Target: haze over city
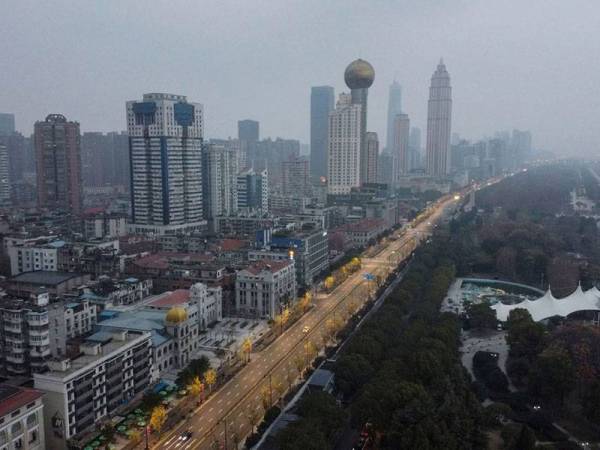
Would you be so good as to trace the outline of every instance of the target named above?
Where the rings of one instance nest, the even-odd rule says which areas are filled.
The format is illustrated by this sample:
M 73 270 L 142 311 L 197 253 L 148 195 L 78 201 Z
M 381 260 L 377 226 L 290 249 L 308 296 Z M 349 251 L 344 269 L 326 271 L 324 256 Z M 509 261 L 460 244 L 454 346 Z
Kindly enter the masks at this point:
M 600 450 L 600 161 L 599 154 L 600 3 L 591 1 L 375 0 L 194 0 L 4 1 L 0 18 L 0 353 L 0 450 Z
M 284 136 L 309 142 L 309 105 L 311 85 L 332 85 L 338 93 L 345 89 L 341 69 L 350 61 L 360 56 L 373 64 L 376 74 L 370 97 L 369 129 L 384 137 L 388 86 L 395 77 L 403 87 L 403 110 L 411 116 L 412 125 L 425 129 L 429 78 L 442 56 L 452 76 L 454 98 L 452 131 L 472 140 L 512 128 L 531 129 L 535 147 L 560 155 L 595 156 L 600 130 L 596 125 L 600 91 L 595 74 L 600 73 L 600 41 L 595 33 L 600 25 L 600 4 L 592 1 L 513 1 L 503 2 L 469 1 L 351 1 L 143 2 L 12 1 L 6 3 L 0 21 L 5 37 L 0 44 L 2 59 L 0 109 L 15 112 L 17 129 L 29 134 L 35 121 L 57 111 L 81 123 L 82 130 L 124 130 L 126 100 L 138 98 L 143 92 L 171 92 L 186 94 L 205 106 L 206 137 L 235 136 L 237 119 L 247 117 L 261 121 L 261 136 Z

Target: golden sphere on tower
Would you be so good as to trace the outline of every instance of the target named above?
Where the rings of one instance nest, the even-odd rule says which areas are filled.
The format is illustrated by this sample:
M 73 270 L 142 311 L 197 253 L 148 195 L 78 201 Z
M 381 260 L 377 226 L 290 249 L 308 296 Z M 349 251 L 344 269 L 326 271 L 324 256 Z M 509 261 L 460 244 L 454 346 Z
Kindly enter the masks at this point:
M 361 59 L 357 59 L 348 65 L 345 71 L 344 78 L 347 85 L 350 89 L 358 89 L 369 88 L 373 83 L 375 75 L 372 65 L 368 62 Z

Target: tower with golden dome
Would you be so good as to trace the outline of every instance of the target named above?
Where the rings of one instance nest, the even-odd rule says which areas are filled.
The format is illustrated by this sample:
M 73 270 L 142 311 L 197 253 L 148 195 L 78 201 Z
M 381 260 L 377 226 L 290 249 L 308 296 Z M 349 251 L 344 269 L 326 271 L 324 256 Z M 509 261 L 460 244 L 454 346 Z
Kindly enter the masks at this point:
M 368 62 L 361 59 L 357 59 L 349 64 L 346 69 L 344 75 L 345 83 L 351 90 L 351 104 L 361 105 L 361 115 L 360 132 L 361 136 L 360 153 L 360 185 L 374 180 L 369 180 L 369 174 L 374 172 L 375 168 L 369 168 L 370 162 L 368 156 L 366 137 L 367 127 L 367 111 L 368 89 L 373 83 L 375 77 L 375 73 L 372 65 Z

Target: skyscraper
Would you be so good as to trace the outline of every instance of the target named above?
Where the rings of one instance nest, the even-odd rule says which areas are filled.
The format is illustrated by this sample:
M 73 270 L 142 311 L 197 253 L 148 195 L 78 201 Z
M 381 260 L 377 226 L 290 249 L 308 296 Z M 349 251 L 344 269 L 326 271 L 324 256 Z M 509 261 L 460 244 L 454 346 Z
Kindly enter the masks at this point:
M 366 140 L 367 158 L 367 177 L 365 181 L 367 183 L 377 183 L 377 172 L 379 149 L 379 142 L 377 133 L 373 132 L 367 132 L 365 140 Z
M 346 93 L 341 93 L 335 109 L 329 116 L 328 147 L 328 193 L 334 195 L 350 193 L 351 189 L 361 185 L 360 175 L 361 157 L 362 106 L 358 104 L 353 104 L 350 95 Z
M 7 113 L 0 113 L 0 136 L 9 136 L 15 132 L 15 118 L 13 114 Z
M 204 224 L 202 206 L 202 176 L 201 169 L 203 126 L 203 108 L 201 104 L 188 102 L 186 96 L 160 93 L 144 94 L 142 101 L 129 101 L 126 106 L 129 137 L 132 217 L 134 232 L 147 232 L 158 233 L 190 231 L 201 228 Z
M 310 195 L 309 170 L 308 159 L 301 157 L 288 161 L 283 161 L 281 170 L 282 174 L 282 193 L 285 195 L 299 197 Z
M 430 93 L 428 105 L 427 131 L 426 154 L 426 167 L 428 175 L 436 177 L 444 177 L 449 173 L 450 167 L 450 160 L 451 118 L 452 107 L 450 77 L 442 60 L 441 59 L 431 79 Z
M 265 169 L 258 173 L 251 168 L 239 173 L 237 177 L 237 188 L 238 208 L 242 208 L 248 210 L 257 210 L 263 213 L 267 213 L 269 209 L 269 196 L 268 171 Z
M 316 179 L 327 176 L 328 150 L 328 146 L 327 142 L 328 136 L 328 121 L 329 113 L 334 109 L 334 88 L 329 86 L 318 86 L 311 88 L 310 147 L 310 173 L 312 177 Z
M 514 129 L 512 133 L 511 145 L 514 155 L 515 164 L 518 166 L 528 159 L 532 156 L 532 137 L 531 132 L 526 130 L 522 131 Z
M 409 144 L 409 151 L 410 155 L 409 158 L 410 160 L 409 169 L 413 170 L 421 167 L 421 160 L 422 156 L 421 151 L 421 129 L 417 127 L 411 127 L 410 131 Z
M 78 122 L 67 121 L 64 115 L 56 114 L 49 114 L 45 120 L 36 122 L 34 126 L 34 139 L 37 179 L 38 206 L 59 209 L 75 214 L 80 214 L 82 206 L 81 158 L 80 139 L 80 127 Z
M 245 142 L 257 142 L 259 139 L 259 122 L 253 120 L 247 119 L 238 121 L 238 140 Z
M 346 84 L 351 90 L 351 103 L 357 105 L 361 105 L 360 136 L 360 165 L 359 169 L 360 175 L 360 184 L 366 182 L 368 173 L 370 172 L 366 144 L 367 115 L 368 89 L 372 84 L 374 80 L 374 70 L 370 63 L 361 59 L 357 59 L 347 66 L 344 76 Z
M 8 151 L 7 146 L 0 142 L 0 208 L 10 207 L 11 201 L 11 186 L 9 176 L 9 162 Z
M 394 158 L 393 181 L 395 184 L 399 181 L 401 176 L 407 174 L 409 170 L 409 145 L 410 121 L 407 114 L 397 114 L 394 120 L 394 138 L 392 154 Z
M 394 122 L 397 115 L 402 113 L 401 101 L 402 99 L 402 90 L 400 85 L 395 79 L 389 88 L 387 119 L 387 124 L 386 147 L 389 151 L 393 148 L 395 139 L 394 138 L 395 129 Z
M 211 143 L 203 145 L 202 160 L 203 202 L 203 210 L 205 218 L 213 225 L 212 220 L 217 217 L 233 214 L 237 209 L 237 156 L 235 149 L 221 145 Z

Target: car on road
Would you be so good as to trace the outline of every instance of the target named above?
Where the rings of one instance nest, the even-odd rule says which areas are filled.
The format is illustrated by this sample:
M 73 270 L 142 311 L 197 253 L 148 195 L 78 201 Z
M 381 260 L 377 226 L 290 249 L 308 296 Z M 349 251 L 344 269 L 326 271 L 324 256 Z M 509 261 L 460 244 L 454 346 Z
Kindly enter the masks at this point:
M 179 440 L 187 441 L 188 440 L 193 436 L 193 432 L 190 430 L 186 430 L 180 435 Z

